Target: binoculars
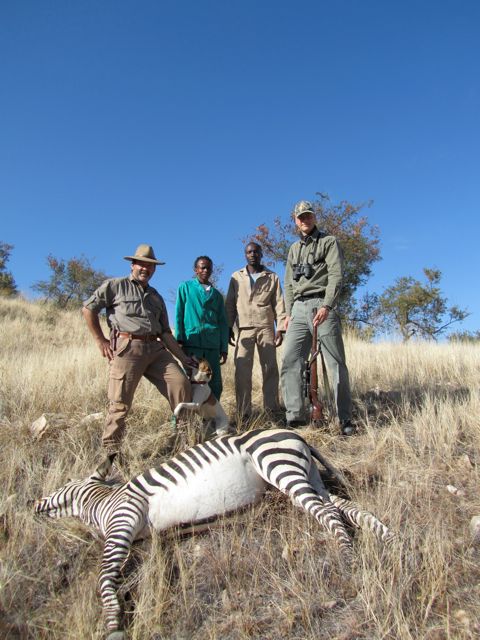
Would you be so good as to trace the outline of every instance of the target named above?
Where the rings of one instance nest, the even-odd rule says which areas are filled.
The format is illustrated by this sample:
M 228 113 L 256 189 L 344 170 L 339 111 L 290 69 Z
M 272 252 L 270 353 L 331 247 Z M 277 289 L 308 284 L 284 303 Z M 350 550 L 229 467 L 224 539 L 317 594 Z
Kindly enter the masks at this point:
M 293 267 L 293 276 L 292 276 L 295 281 L 299 280 L 302 275 L 307 279 L 309 279 L 313 276 L 314 272 L 313 264 L 305 263 L 303 264 L 294 264 Z

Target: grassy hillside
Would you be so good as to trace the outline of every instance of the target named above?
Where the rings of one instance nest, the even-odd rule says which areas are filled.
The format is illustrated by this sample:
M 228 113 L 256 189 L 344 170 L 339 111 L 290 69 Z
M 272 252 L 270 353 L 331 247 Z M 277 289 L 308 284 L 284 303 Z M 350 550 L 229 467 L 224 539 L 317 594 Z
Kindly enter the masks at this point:
M 180 540 L 169 534 L 139 545 L 125 570 L 123 591 L 128 612 L 129 635 L 133 640 L 173 639 L 313 639 L 460 639 L 480 636 L 480 544 L 474 545 L 468 528 L 471 517 L 480 514 L 480 347 L 468 345 L 402 344 L 367 344 L 347 339 L 346 346 L 360 433 L 351 439 L 340 439 L 333 423 L 320 430 L 302 429 L 302 434 L 341 468 L 351 472 L 351 497 L 374 513 L 399 534 L 399 540 L 387 554 L 366 534 L 356 534 L 354 545 L 357 561 L 350 575 L 342 574 L 334 547 L 318 526 L 280 494 L 273 493 L 258 507 L 241 515 L 232 523 L 222 522 L 209 533 Z M 85 477 L 101 460 L 102 419 L 83 420 L 90 414 L 106 411 L 107 369 L 78 312 L 53 312 L 47 307 L 18 300 L 0 300 L 0 638 L 84 639 L 103 638 L 103 622 L 95 585 L 103 545 L 88 529 L 74 520 L 52 521 L 34 520 L 28 501 L 46 494 L 72 477 Z M 132 476 L 172 452 L 170 413 L 165 400 L 145 380 L 137 391 L 125 443 L 128 471 Z M 235 417 L 232 362 L 224 367 L 225 390 L 222 402 L 231 417 Z M 32 438 L 30 424 L 45 412 L 51 424 L 40 440 Z M 180 449 L 195 440 L 194 426 L 172 445 Z M 252 420 L 251 427 L 268 426 L 261 414 Z M 260 380 L 256 371 L 255 400 L 260 407 Z M 447 490 L 447 484 L 458 488 L 456 495 Z

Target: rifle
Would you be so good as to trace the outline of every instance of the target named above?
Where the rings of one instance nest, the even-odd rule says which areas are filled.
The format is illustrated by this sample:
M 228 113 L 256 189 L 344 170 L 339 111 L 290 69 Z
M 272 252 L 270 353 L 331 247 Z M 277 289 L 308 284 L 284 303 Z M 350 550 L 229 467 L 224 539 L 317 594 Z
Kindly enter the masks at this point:
M 312 345 L 309 358 L 306 360 L 303 375 L 303 385 L 304 397 L 309 399 L 310 403 L 310 423 L 312 427 L 319 427 L 323 420 L 323 408 L 318 397 L 318 381 L 317 358 L 320 353 L 321 356 L 321 350 L 318 345 L 318 327 L 313 325 Z M 312 312 L 314 318 L 318 310 L 315 307 Z M 322 357 L 322 368 L 323 366 L 323 355 Z

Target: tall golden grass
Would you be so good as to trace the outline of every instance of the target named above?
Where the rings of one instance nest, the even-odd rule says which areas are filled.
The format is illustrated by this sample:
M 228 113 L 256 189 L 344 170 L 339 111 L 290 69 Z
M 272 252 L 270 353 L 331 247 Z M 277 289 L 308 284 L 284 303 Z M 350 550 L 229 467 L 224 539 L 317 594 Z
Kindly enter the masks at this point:
M 469 536 L 470 517 L 480 514 L 479 469 L 480 433 L 480 347 L 457 344 L 368 344 L 347 338 L 346 346 L 360 434 L 347 440 L 339 437 L 333 420 L 322 430 L 303 429 L 302 434 L 341 468 L 350 472 L 352 498 L 375 513 L 399 534 L 398 541 L 388 553 L 366 534 L 357 533 L 354 543 L 356 562 L 350 575 L 342 573 L 330 540 L 319 527 L 278 493 L 269 494 L 261 505 L 203 534 L 183 539 L 168 534 L 138 545 L 124 572 L 122 593 L 126 603 L 128 634 L 133 640 L 176 639 L 380 639 L 460 639 L 480 637 L 480 552 Z M 103 638 L 103 619 L 95 588 L 103 543 L 76 520 L 47 521 L 34 519 L 29 502 L 62 485 L 68 477 L 85 477 L 101 460 L 101 420 L 84 421 L 85 416 L 106 410 L 107 369 L 78 312 L 59 312 L 41 304 L 3 299 L 0 305 L 0 638 L 77 639 Z M 169 406 L 152 386 L 143 381 L 137 392 L 125 442 L 125 455 L 131 475 L 166 457 L 172 444 Z M 235 418 L 232 361 L 224 367 L 224 407 Z M 32 438 L 30 424 L 45 412 L 51 424 L 41 439 Z M 193 426 L 174 446 L 183 447 L 195 437 Z M 255 401 L 259 408 L 261 401 L 259 371 L 255 372 Z M 249 426 L 270 426 L 260 411 Z M 447 484 L 458 488 L 456 496 L 447 490 Z

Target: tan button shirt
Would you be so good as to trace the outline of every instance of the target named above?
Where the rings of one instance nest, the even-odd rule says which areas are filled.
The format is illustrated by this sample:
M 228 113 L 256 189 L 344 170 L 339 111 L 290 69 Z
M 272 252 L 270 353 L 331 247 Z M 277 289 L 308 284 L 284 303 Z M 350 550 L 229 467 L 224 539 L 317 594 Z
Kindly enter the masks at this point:
M 145 289 L 131 276 L 111 279 L 105 281 L 84 304 L 86 308 L 98 314 L 102 309 L 106 309 L 108 326 L 122 332 L 126 332 L 138 335 L 161 335 L 165 333 L 171 333 L 166 307 L 163 298 L 153 287 L 149 286 Z
M 261 272 L 252 286 L 247 266 L 232 274 L 225 304 L 229 328 L 233 327 L 237 318 L 239 328 L 248 328 L 271 327 L 276 323 L 277 330 L 284 330 L 285 309 L 280 280 L 275 273 L 266 268 Z

